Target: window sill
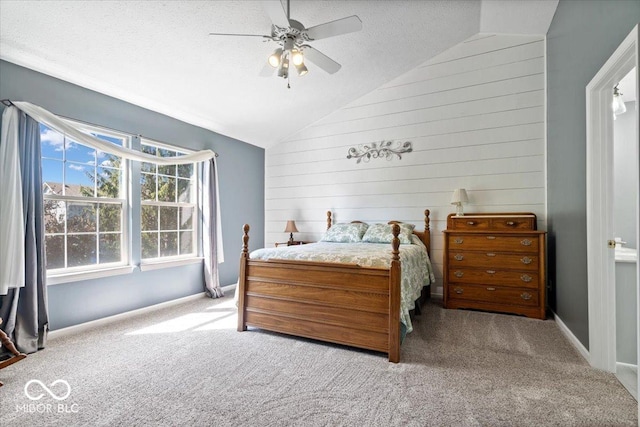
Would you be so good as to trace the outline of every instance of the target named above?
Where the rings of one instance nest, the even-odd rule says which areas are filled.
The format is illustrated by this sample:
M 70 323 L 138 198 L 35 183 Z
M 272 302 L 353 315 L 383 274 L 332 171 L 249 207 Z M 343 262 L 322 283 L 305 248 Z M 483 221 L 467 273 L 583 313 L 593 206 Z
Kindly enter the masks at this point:
M 50 275 L 47 276 L 47 285 L 55 285 L 64 283 L 88 280 L 114 276 L 118 275 L 129 274 L 134 271 L 135 267 L 130 265 L 125 266 L 121 266 L 96 270 Z
M 160 260 L 146 261 L 140 264 L 140 270 L 144 272 L 144 271 L 148 271 L 166 268 L 176 267 L 181 266 L 200 263 L 203 261 L 204 257 L 191 257 L 189 258 L 184 258 Z

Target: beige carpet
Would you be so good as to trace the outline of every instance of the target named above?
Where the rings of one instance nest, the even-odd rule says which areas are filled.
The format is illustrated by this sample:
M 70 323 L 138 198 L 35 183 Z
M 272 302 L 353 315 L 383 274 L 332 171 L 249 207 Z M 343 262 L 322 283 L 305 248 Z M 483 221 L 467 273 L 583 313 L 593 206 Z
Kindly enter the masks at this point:
M 443 310 L 437 302 L 427 303 L 421 316 L 415 316 L 415 331 L 407 337 L 401 351 L 402 363 L 392 365 L 380 354 L 253 330 L 241 333 L 235 331 L 235 310 L 230 296 L 219 300 L 201 299 L 86 332 L 50 340 L 48 348 L 0 372 L 0 379 L 6 383 L 0 390 L 0 426 L 153 426 L 317 426 L 637 426 L 637 403 L 611 374 L 591 369 L 561 334 L 553 320 L 539 321 L 512 316 L 466 311 Z

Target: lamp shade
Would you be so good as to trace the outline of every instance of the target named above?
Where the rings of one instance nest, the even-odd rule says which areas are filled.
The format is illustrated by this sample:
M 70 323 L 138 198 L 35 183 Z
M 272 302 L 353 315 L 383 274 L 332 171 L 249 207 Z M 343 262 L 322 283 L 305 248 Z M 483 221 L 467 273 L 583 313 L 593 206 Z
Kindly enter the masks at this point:
M 451 202 L 451 204 L 467 203 L 468 202 L 468 198 L 466 190 L 463 188 L 458 188 L 460 189 L 455 189 L 452 195 Z
M 298 229 L 296 227 L 295 221 L 293 220 L 288 220 L 284 232 L 292 233 L 297 232 L 298 232 Z

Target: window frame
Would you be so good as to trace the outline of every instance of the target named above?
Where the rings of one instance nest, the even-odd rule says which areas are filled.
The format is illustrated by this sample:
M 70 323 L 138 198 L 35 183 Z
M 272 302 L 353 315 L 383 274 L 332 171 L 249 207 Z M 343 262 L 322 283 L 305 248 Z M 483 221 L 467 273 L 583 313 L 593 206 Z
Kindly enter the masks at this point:
M 56 268 L 45 268 L 47 284 L 51 285 L 130 273 L 134 270 L 131 260 L 131 248 L 132 242 L 130 230 L 131 206 L 131 189 L 129 184 L 131 175 L 131 162 L 124 158 L 117 156 L 121 159 L 120 170 L 121 175 L 119 198 L 99 197 L 95 195 L 91 197 L 64 195 L 47 195 L 43 193 L 43 209 L 47 201 L 63 201 L 67 203 L 85 203 L 97 205 L 102 204 L 113 204 L 121 207 L 120 228 L 120 261 L 104 263 L 97 263 L 80 266 Z M 79 128 L 86 133 L 120 139 L 124 147 L 131 147 L 133 136 L 127 133 L 96 125 L 84 123 L 69 119 L 64 119 L 68 123 Z M 64 133 L 50 127 L 45 124 L 39 124 L 63 136 L 65 148 L 61 162 L 63 166 L 63 183 L 66 183 L 66 166 L 68 161 L 66 143 L 68 139 L 88 150 L 93 148 L 72 139 Z M 64 253 L 65 265 L 67 265 L 69 253 L 66 241 L 69 234 L 82 234 L 76 233 L 68 233 L 66 217 L 64 231 L 56 233 L 45 233 L 45 243 L 46 236 L 61 235 L 65 237 L 65 248 Z M 96 209 L 96 230 L 86 234 L 95 234 L 97 255 L 99 258 L 99 238 L 101 234 L 99 227 L 99 215 Z M 94 172 L 100 167 L 97 157 Z M 41 153 L 41 160 L 50 159 Z M 42 184 L 46 182 L 41 172 Z M 96 191 L 95 183 L 94 181 L 94 191 Z
M 200 254 L 200 221 L 201 215 L 200 210 L 201 188 L 199 167 L 198 163 L 188 163 L 192 165 L 193 173 L 189 179 L 191 182 L 191 201 L 187 203 L 143 200 L 142 195 L 142 188 L 140 188 L 139 196 L 140 208 L 140 254 L 140 267 L 141 271 L 146 271 L 158 269 L 199 263 L 204 259 Z M 192 251 L 187 254 L 183 254 L 145 258 L 143 257 L 142 236 L 144 232 L 142 221 L 143 206 L 156 206 L 161 207 L 166 206 L 179 208 L 185 206 L 193 208 L 192 229 Z M 164 149 L 176 152 L 178 155 L 183 154 L 189 154 L 196 151 L 189 149 L 161 142 L 148 137 L 139 137 L 140 151 L 142 151 L 144 146 L 151 146 L 157 149 Z M 140 167 L 140 182 L 144 174 L 152 174 L 144 171 Z M 163 176 L 157 169 L 153 174 L 157 182 L 158 175 Z M 174 231 L 178 232 L 178 246 L 180 238 L 180 229 L 178 223 L 178 229 Z M 176 180 L 180 175 L 176 172 Z M 178 195 L 176 181 L 176 196 Z M 162 231 L 159 227 L 157 233 Z

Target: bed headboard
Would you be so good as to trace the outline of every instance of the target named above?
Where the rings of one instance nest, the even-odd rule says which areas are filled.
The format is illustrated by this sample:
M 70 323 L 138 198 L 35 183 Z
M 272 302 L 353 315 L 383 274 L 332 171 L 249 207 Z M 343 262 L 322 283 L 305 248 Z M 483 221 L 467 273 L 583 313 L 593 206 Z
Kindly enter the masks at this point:
M 419 237 L 425 245 L 430 256 L 431 253 L 430 250 L 430 210 L 425 208 L 424 215 L 424 231 L 420 231 L 414 230 L 413 233 Z M 331 227 L 332 223 L 332 215 L 331 211 L 327 211 L 327 230 Z M 399 221 L 388 221 L 389 224 L 395 223 L 399 223 Z M 352 221 L 352 223 L 360 223 L 363 221 Z

